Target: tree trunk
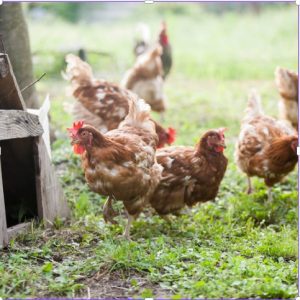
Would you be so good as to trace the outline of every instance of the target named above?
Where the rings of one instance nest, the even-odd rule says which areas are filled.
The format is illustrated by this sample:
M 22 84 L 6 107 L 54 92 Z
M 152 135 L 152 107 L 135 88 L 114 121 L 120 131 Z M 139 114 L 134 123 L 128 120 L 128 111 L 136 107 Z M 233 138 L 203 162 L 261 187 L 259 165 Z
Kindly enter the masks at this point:
M 33 71 L 28 30 L 21 3 L 5 3 L 0 6 L 0 34 L 2 37 L 6 53 L 9 55 L 18 84 L 21 90 L 34 81 Z M 31 86 L 22 92 L 23 97 L 28 108 L 38 108 L 39 104 L 35 87 Z

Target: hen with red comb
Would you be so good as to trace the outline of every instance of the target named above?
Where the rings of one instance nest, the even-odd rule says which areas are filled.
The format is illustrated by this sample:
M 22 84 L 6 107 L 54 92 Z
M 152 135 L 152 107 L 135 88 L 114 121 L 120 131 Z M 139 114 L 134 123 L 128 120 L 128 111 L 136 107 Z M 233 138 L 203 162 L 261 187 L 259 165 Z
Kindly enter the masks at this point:
M 74 148 L 75 154 L 81 154 L 82 164 L 88 185 L 92 191 L 108 197 L 103 209 L 104 220 L 115 223 L 114 217 L 115 213 L 112 206 L 112 202 L 116 200 L 122 201 L 127 212 L 128 218 L 128 222 L 124 234 L 125 238 L 129 238 L 131 224 L 138 216 L 147 204 L 151 195 L 160 179 L 162 167 L 156 163 L 155 155 L 158 139 L 155 129 L 155 124 L 150 118 L 150 107 L 143 100 L 139 99 L 135 94 L 129 100 L 129 111 L 127 116 L 120 124 L 118 128 L 103 134 L 95 128 L 80 121 L 73 124 L 73 127 L 68 129 Z
M 159 215 L 164 216 L 170 213 L 177 214 L 184 206 L 192 206 L 200 202 L 204 202 L 215 199 L 217 195 L 219 187 L 225 173 L 227 166 L 227 159 L 223 153 L 225 146 L 224 128 L 220 129 L 207 131 L 201 138 L 199 142 L 195 147 L 181 146 L 175 146 L 159 149 L 156 154 L 157 162 L 163 166 L 163 170 L 162 177 L 150 201 L 151 205 Z

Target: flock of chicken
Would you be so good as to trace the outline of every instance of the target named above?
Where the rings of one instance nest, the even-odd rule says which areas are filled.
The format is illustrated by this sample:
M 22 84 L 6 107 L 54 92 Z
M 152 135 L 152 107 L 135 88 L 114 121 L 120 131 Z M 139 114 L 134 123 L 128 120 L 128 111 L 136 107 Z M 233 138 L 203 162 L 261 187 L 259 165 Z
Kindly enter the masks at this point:
M 120 85 L 94 78 L 91 67 L 79 58 L 71 54 L 66 57 L 67 67 L 65 76 L 71 83 L 73 95 L 77 99 L 74 109 L 75 122 L 69 130 L 74 152 L 81 155 L 86 180 L 92 191 L 108 197 L 103 209 L 103 215 L 106 222 L 116 223 L 114 217 L 117 215 L 113 208 L 113 200 L 122 200 L 129 218 L 124 234 L 126 238 L 130 238 L 130 227 L 133 220 L 149 205 L 162 217 L 168 219 L 168 214 L 178 214 L 183 207 L 215 199 L 226 170 L 228 161 L 223 152 L 225 147 L 224 128 L 210 130 L 205 133 L 195 147 L 185 146 L 164 146 L 175 141 L 175 130 L 171 128 L 166 129 L 152 119 L 150 115 L 151 108 L 162 113 L 166 108 L 163 90 L 163 85 L 172 63 L 172 58 L 165 24 L 163 24 L 158 45 L 150 46 L 144 42 L 136 46 L 137 59 L 133 67 L 125 75 Z M 298 74 L 279 68 L 275 72 L 277 86 L 282 97 L 281 108 L 283 120 L 277 120 L 264 114 L 260 105 L 259 96 L 253 91 L 249 97 L 248 105 L 236 147 L 235 156 L 238 166 L 248 177 L 249 188 L 248 193 L 252 191 L 250 177 L 257 176 L 263 178 L 269 190 L 269 201 L 272 197 L 271 187 L 293 170 L 297 162 L 298 132 L 291 126 L 298 127 Z

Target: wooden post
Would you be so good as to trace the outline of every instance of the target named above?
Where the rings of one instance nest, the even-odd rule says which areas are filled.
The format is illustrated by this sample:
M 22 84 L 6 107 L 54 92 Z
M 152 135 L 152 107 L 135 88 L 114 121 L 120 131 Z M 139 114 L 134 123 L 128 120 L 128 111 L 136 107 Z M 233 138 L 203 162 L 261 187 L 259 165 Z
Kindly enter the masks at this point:
M 16 109 L 25 110 L 26 108 L 24 100 L 20 91 L 15 77 L 12 69 L 8 55 L 0 52 L 0 100 L 0 109 Z
M 35 140 L 35 161 L 37 173 L 36 176 L 36 184 L 38 211 L 39 217 L 44 220 L 46 226 L 52 225 L 52 224 L 56 217 L 67 218 L 70 212 L 65 198 L 54 168 L 48 155 L 47 148 L 45 143 L 42 137 L 36 137 Z
M 2 180 L 1 161 L 1 147 L 0 150 L 0 248 L 2 248 L 8 245 L 8 237 L 7 230 L 6 215 L 4 198 L 3 185 Z

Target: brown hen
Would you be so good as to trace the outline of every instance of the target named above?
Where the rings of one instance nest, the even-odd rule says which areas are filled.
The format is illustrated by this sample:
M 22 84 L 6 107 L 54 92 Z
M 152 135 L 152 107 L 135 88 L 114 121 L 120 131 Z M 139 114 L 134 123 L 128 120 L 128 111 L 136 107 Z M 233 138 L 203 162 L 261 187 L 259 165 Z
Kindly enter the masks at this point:
M 205 202 L 216 198 L 219 188 L 227 167 L 227 159 L 223 153 L 225 146 L 224 128 L 216 130 L 211 130 L 205 133 L 195 147 L 177 146 L 159 149 L 156 154 L 157 162 L 163 166 L 162 177 L 150 201 L 151 205 L 161 217 L 171 213 L 177 214 L 185 206 L 192 206 L 199 202 Z
M 271 189 L 273 185 L 281 181 L 287 174 L 293 170 L 298 160 L 297 153 L 298 136 L 295 130 L 288 124 L 283 121 L 279 121 L 264 114 L 261 108 L 260 101 L 260 97 L 253 91 L 249 97 L 246 115 L 243 120 L 237 144 L 236 145 L 235 157 L 239 167 L 248 177 L 248 193 L 252 193 L 251 177 L 255 176 L 263 178 L 268 188 L 268 198 L 270 202 L 272 198 Z
M 132 221 L 137 217 L 147 204 L 150 197 L 160 179 L 161 173 L 161 166 L 157 164 L 155 156 L 157 137 L 154 123 L 149 118 L 150 107 L 142 100 L 133 95 L 130 100 L 130 106 L 128 115 L 118 128 L 107 133 L 103 134 L 93 127 L 82 123 L 77 124 L 71 129 L 69 129 L 75 153 L 82 154 L 82 162 L 86 180 L 91 190 L 102 195 L 109 197 L 104 207 L 104 217 L 106 221 L 114 222 L 113 218 L 114 214 L 112 207 L 112 203 L 113 199 L 122 201 L 128 214 L 128 222 L 124 234 L 125 238 L 129 238 L 130 228 Z

